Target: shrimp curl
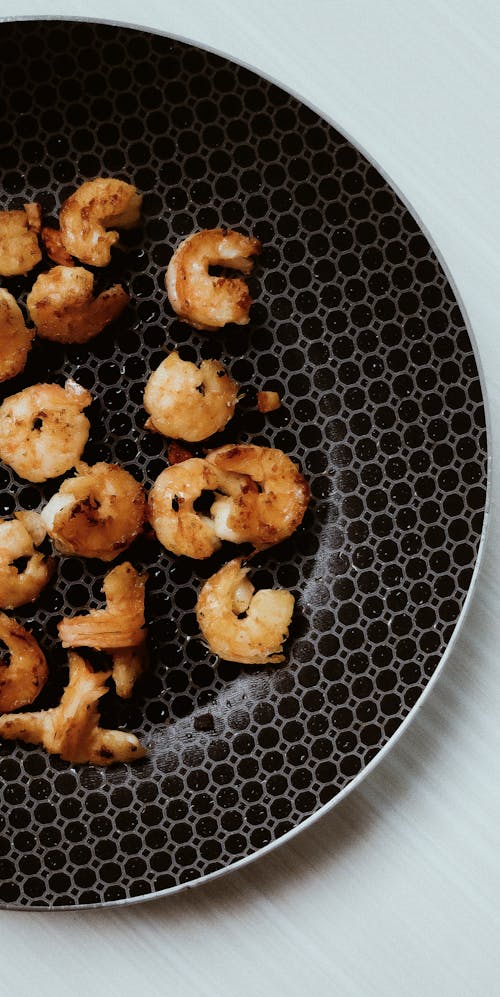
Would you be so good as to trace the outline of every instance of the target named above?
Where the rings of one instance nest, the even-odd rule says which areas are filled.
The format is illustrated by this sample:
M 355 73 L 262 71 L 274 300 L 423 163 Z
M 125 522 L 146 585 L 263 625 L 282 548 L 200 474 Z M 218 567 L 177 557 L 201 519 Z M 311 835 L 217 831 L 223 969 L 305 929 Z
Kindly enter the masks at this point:
M 41 514 L 44 524 L 57 549 L 65 555 L 73 554 L 83 557 L 110 561 L 114 559 L 128 547 L 141 531 L 145 517 L 146 503 L 143 488 L 127 471 L 117 465 L 100 462 L 90 467 L 82 462 L 77 467 L 78 475 L 64 481 L 59 490 L 50 500 Z
M 172 352 L 151 375 L 147 383 L 144 395 L 144 406 L 150 417 L 145 424 L 146 428 L 173 438 L 193 442 L 203 440 L 224 428 L 234 413 L 237 398 L 238 386 L 230 377 L 221 363 L 214 360 L 204 360 L 199 367 L 192 363 L 181 359 L 177 352 Z
M 84 182 L 64 203 L 60 212 L 60 238 L 67 252 L 84 263 L 99 267 L 109 265 L 111 258 L 111 247 L 118 242 L 119 234 L 114 228 L 128 229 L 136 227 L 139 223 L 142 198 L 134 186 L 118 179 L 110 178 L 99 178 Z
M 196 608 L 197 619 L 201 631 L 211 650 L 222 659 L 250 665 L 273 664 L 283 661 L 282 646 L 287 637 L 294 607 L 294 596 L 286 590 L 261 590 L 256 592 L 247 577 L 249 567 L 242 567 L 242 558 L 236 558 L 224 566 L 205 582 L 200 592 Z
M 92 401 L 91 393 L 69 378 L 64 387 L 53 384 L 36 384 L 6 398 L 0 407 L 0 458 L 22 478 L 37 483 L 61 475 L 77 463 L 88 439 L 90 424 L 83 411 Z
M 208 331 L 221 328 L 229 323 L 244 325 L 248 323 L 251 300 L 246 282 L 238 277 L 211 276 L 208 268 L 215 265 L 249 274 L 253 268 L 252 257 L 261 253 L 261 245 L 258 239 L 245 236 L 238 232 L 219 228 L 199 231 L 187 237 L 176 249 L 169 263 L 165 280 L 169 301 L 179 318 L 197 329 Z

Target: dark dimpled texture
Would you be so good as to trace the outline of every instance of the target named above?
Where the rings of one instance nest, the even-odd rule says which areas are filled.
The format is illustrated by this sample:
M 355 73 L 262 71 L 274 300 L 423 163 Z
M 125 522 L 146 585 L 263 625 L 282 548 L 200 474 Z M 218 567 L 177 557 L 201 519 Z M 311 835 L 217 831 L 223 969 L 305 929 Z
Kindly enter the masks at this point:
M 170 348 L 190 360 L 220 358 L 243 387 L 234 421 L 209 443 L 248 441 L 279 447 L 300 463 L 311 485 L 311 505 L 296 536 L 257 557 L 255 583 L 290 587 L 298 601 L 285 663 L 281 668 L 248 668 L 215 661 L 200 638 L 194 610 L 200 584 L 234 553 L 228 546 L 207 563 L 173 558 L 151 539 L 140 539 L 124 556 L 149 572 L 148 607 L 152 664 L 129 703 L 109 692 L 102 704 L 103 724 L 134 731 L 151 747 L 148 761 L 106 770 L 71 766 L 32 747 L 9 743 L 0 745 L 0 903 L 36 907 L 117 902 L 186 884 L 259 851 L 328 803 L 378 754 L 417 702 L 448 644 L 469 587 L 483 523 L 486 471 L 486 439 L 482 396 L 471 342 L 451 287 L 418 224 L 375 168 L 337 131 L 279 88 L 218 57 L 165 38 L 116 27 L 60 22 L 0 24 L 0 208 L 40 201 L 47 224 L 56 224 L 61 202 L 84 180 L 108 174 L 133 182 L 144 195 L 143 227 L 122 234 L 110 267 L 96 274 L 100 288 L 122 280 L 134 299 L 116 325 L 84 347 L 35 342 L 25 374 L 1 387 L 1 398 L 32 383 L 73 377 L 94 394 L 86 461 L 116 460 L 148 488 L 166 465 L 166 440 L 144 430 L 143 390 L 147 378 Z M 265 248 L 249 282 L 254 301 L 250 326 L 202 335 L 176 320 L 166 298 L 163 275 L 176 243 L 195 229 L 221 225 L 260 237 Z M 43 708 L 55 704 L 66 680 L 65 656 L 55 640 L 57 619 L 98 605 L 105 565 L 61 557 L 55 578 L 35 604 L 16 611 L 16 617 L 33 631 L 51 662 L 51 681 L 38 700 Z M 1 466 L 0 514 L 41 507 L 59 482 L 33 487 Z M 283 407 L 264 417 L 256 408 L 257 389 L 277 390 Z M 21 303 L 43 264 L 26 277 L 3 281 Z

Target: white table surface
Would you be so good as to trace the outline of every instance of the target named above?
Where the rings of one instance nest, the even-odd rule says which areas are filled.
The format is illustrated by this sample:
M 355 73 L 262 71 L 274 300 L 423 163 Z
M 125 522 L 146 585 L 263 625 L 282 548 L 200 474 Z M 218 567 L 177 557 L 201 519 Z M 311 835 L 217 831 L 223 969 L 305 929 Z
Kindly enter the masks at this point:
M 209 997 L 288 995 L 365 997 L 495 997 L 500 994 L 499 894 L 500 760 L 500 526 L 497 512 L 498 470 L 494 469 L 489 540 L 470 613 L 441 677 L 404 736 L 356 791 L 308 830 L 244 870 L 168 899 L 135 907 L 75 913 L 0 913 L 0 993 L 14 997 L 74 995 L 157 995 Z M 449 264 L 475 331 L 487 381 L 495 457 L 499 450 L 500 380 L 500 6 L 496 0 L 176 0 L 52 2 L 0 0 L 1 16 L 84 16 L 137 23 L 192 39 L 260 69 L 333 118 L 372 154 L 413 204 Z

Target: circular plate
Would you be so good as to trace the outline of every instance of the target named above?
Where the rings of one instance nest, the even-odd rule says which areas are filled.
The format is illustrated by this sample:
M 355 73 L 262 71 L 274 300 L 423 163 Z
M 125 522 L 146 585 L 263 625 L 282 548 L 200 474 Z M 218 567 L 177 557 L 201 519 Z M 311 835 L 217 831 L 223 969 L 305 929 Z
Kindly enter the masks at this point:
M 125 317 L 87 346 L 66 348 L 36 341 L 24 376 L 2 386 L 2 398 L 30 383 L 74 378 L 92 391 L 91 434 L 84 459 L 118 461 L 149 488 L 166 463 L 166 441 L 144 430 L 143 389 L 149 374 L 173 347 L 187 359 L 222 358 L 243 390 L 235 420 L 208 445 L 248 440 L 281 448 L 300 464 L 311 485 L 312 501 L 302 526 L 290 540 L 259 556 L 253 580 L 257 586 L 286 586 L 296 595 L 297 609 L 284 666 L 252 669 L 216 661 L 200 640 L 194 610 L 200 584 L 234 553 L 228 546 L 206 563 L 173 558 L 153 540 L 141 539 L 124 555 L 149 571 L 147 608 L 152 647 L 151 666 L 129 703 L 110 692 L 103 701 L 103 725 L 134 730 L 150 748 L 147 761 L 113 768 L 73 767 L 33 747 L 4 743 L 0 748 L 0 901 L 5 905 L 37 907 L 109 904 L 176 889 L 254 856 L 327 806 L 373 762 L 417 704 L 452 637 L 471 583 L 483 527 L 487 474 L 485 413 L 473 346 L 451 284 L 411 211 L 363 154 L 317 114 L 271 83 L 218 56 L 165 37 L 103 24 L 37 21 L 0 25 L 1 208 L 38 200 L 49 223 L 56 223 L 61 202 L 84 180 L 105 174 L 132 181 L 144 194 L 143 228 L 125 234 L 111 266 L 98 274 L 102 285 L 123 281 L 133 297 Z M 265 247 L 250 283 L 254 301 L 250 326 L 201 335 L 175 319 L 164 291 L 164 271 L 177 241 L 194 230 L 222 225 L 259 236 Z M 59 617 L 99 605 L 105 565 L 60 558 L 55 579 L 36 604 L 15 612 L 39 639 L 51 663 L 51 678 L 39 701 L 43 708 L 56 704 L 68 672 L 55 634 Z M 40 507 L 60 482 L 34 487 L 0 466 L 0 514 Z M 284 404 L 267 417 L 256 410 L 256 389 L 278 390 Z M 4 283 L 23 304 L 36 272 Z

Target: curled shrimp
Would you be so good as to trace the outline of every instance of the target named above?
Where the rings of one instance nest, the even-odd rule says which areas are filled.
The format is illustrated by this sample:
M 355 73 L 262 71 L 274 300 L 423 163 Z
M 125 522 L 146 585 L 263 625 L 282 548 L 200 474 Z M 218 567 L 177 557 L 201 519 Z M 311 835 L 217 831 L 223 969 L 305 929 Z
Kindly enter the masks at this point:
M 20 740 L 33 744 L 42 744 L 48 752 L 74 764 L 87 763 L 98 765 L 107 765 L 117 762 L 131 762 L 145 756 L 145 750 L 134 735 L 124 731 L 102 729 L 99 725 L 98 701 L 108 691 L 106 683 L 110 676 L 109 672 L 94 672 L 86 661 L 74 652 L 69 654 L 69 680 L 58 706 L 48 710 L 30 713 L 8 714 L 0 718 L 0 737 L 6 740 Z
M 26 204 L 23 210 L 6 211 L 0 212 L 0 275 L 5 276 L 11 276 L 25 274 L 31 270 L 42 258 L 38 240 L 38 236 L 41 226 L 41 210 L 38 204 Z
M 125 562 L 108 573 L 103 583 L 103 589 L 106 599 L 106 609 L 93 610 L 84 615 L 63 619 L 58 626 L 59 637 L 64 647 L 88 647 L 109 652 L 113 663 L 112 672 L 118 696 L 125 698 L 130 697 L 135 681 L 145 666 L 145 627 L 144 604 L 146 575 L 139 575 L 129 562 Z
M 217 277 L 209 274 L 209 267 L 215 265 L 249 274 L 253 268 L 252 256 L 258 255 L 261 250 L 260 242 L 235 231 L 220 229 L 198 231 L 184 240 L 176 249 L 168 266 L 165 281 L 170 304 L 178 316 L 195 328 L 208 331 L 220 328 L 229 323 L 244 325 L 248 323 L 251 300 L 246 283 L 240 278 Z
M 160 542 L 172 553 L 198 559 L 209 558 L 222 544 L 209 508 L 208 514 L 195 508 L 195 503 L 206 493 L 220 491 L 235 497 L 245 488 L 256 489 L 252 482 L 243 475 L 226 475 L 201 458 L 192 458 L 165 469 L 157 479 L 149 495 L 149 520 Z M 215 502 L 215 495 L 212 495 L 211 502 Z
M 0 520 L 0 606 L 5 609 L 13 609 L 35 600 L 53 575 L 55 561 L 34 548 L 44 540 L 47 531 L 40 525 L 40 519 L 36 513 L 16 513 L 17 518 L 12 520 Z
M 286 590 L 261 590 L 256 592 L 247 577 L 249 567 L 242 567 L 242 558 L 236 558 L 224 566 L 205 582 L 200 592 L 196 608 L 197 619 L 201 631 L 211 650 L 222 659 L 252 665 L 279 663 L 285 659 L 281 652 L 283 643 L 287 638 L 294 607 L 294 596 Z
M 108 561 L 113 560 L 132 543 L 141 530 L 145 519 L 146 502 L 143 488 L 127 471 L 117 465 L 101 462 L 90 467 L 82 462 L 77 465 L 77 475 L 63 482 L 58 492 L 53 495 L 41 514 L 45 526 L 57 549 L 64 554 L 71 554 Z
M 32 703 L 47 681 L 48 669 L 45 657 L 33 636 L 14 620 L 0 612 L 0 712 L 4 713 Z
M 0 382 L 9 379 L 19 374 L 24 370 L 35 331 L 26 327 L 22 313 L 13 296 L 4 289 L 0 289 Z
M 53 384 L 36 384 L 6 398 L 0 407 L 0 458 L 21 477 L 33 482 L 41 482 L 61 475 L 77 463 L 88 439 L 90 424 L 83 411 L 92 401 L 91 393 L 69 378 L 64 387 Z
M 139 223 L 142 198 L 134 186 L 118 179 L 110 178 L 99 178 L 84 182 L 64 203 L 60 212 L 60 232 L 62 243 L 69 254 L 90 265 L 101 267 L 111 263 L 111 248 L 119 240 L 119 235 L 115 228 L 128 229 L 136 227 Z
M 144 406 L 150 417 L 146 423 L 146 428 L 157 431 L 167 436 L 192 442 L 203 440 L 221 430 L 233 416 L 237 398 L 238 386 L 230 377 L 221 363 L 214 360 L 204 360 L 199 367 L 192 363 L 181 359 L 177 352 L 172 352 L 151 375 L 146 385 L 144 396 Z
M 245 475 L 256 484 L 257 488 L 241 490 L 232 496 L 218 496 L 211 511 L 217 535 L 221 538 L 236 543 L 250 542 L 257 548 L 264 548 L 278 543 L 290 536 L 301 523 L 309 502 L 310 490 L 299 469 L 290 458 L 278 449 L 250 445 L 227 445 L 210 452 L 206 459 L 208 464 L 227 475 Z
M 149 520 L 160 542 L 172 553 L 202 559 L 210 556 L 221 545 L 210 517 L 194 510 L 194 504 L 204 491 L 213 491 L 217 486 L 218 480 L 217 475 L 202 458 L 191 458 L 164 470 L 157 479 L 149 495 Z
M 90 272 L 80 267 L 56 266 L 46 273 L 40 275 L 34 284 L 27 298 L 27 307 L 31 318 L 41 338 L 67 343 L 85 343 L 98 334 L 107 325 L 118 317 L 129 302 L 129 296 L 121 285 L 115 285 L 93 298 L 94 277 Z

